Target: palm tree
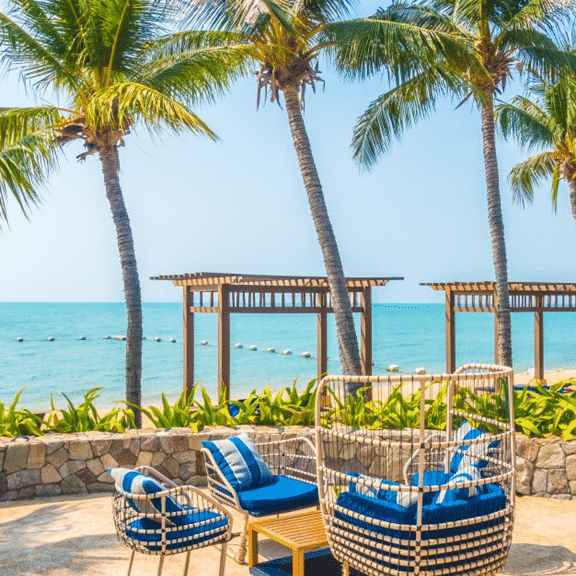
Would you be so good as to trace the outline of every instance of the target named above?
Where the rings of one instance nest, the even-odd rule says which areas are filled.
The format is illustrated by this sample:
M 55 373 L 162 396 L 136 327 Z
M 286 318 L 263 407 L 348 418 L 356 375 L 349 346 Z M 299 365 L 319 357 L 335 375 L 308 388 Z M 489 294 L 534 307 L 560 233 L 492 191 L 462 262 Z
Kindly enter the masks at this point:
M 567 180 L 573 219 L 576 225 L 576 84 L 571 76 L 566 76 L 554 84 L 548 83 L 541 78 L 530 88 L 535 97 L 533 101 L 525 97 L 517 96 L 508 104 L 503 104 L 497 107 L 499 125 L 505 137 L 514 137 L 520 145 L 526 148 L 545 150 L 528 158 L 514 167 L 509 175 L 515 200 L 523 204 L 533 201 L 535 187 L 545 178 L 551 178 L 552 203 L 555 210 L 557 209 L 559 186 L 561 180 Z
M 0 58 L 18 71 L 37 93 L 51 91 L 65 103 L 61 106 L 4 109 L 0 117 L 0 149 L 6 150 L 11 142 L 24 142 L 33 134 L 39 134 L 53 143 L 63 144 L 80 139 L 86 150 L 76 157 L 81 161 L 96 153 L 101 163 L 105 186 L 115 226 L 122 270 L 127 314 L 126 377 L 126 398 L 129 403 L 141 405 L 142 338 L 142 310 L 140 286 L 131 227 L 119 180 L 120 161 L 118 149 L 138 122 L 154 134 L 164 126 L 178 133 L 185 130 L 215 138 L 214 134 L 188 106 L 200 99 L 211 99 L 226 87 L 231 74 L 238 70 L 239 59 L 226 50 L 208 49 L 193 49 L 175 59 L 169 55 L 159 56 L 154 42 L 165 36 L 169 25 L 174 21 L 176 7 L 167 0 L 120 0 L 113 2 L 98 0 L 42 0 L 10 0 L 10 12 L 0 15 Z M 141 424 L 141 412 L 135 411 L 136 423 Z
M 566 8 L 573 4 L 573 0 L 425 0 L 417 5 L 397 1 L 387 9 L 378 11 L 372 19 L 377 22 L 394 22 L 451 35 L 460 46 L 458 58 L 448 57 L 438 50 L 434 65 L 430 65 L 429 57 L 419 65 L 413 58 L 388 63 L 379 53 L 379 48 L 389 40 L 381 35 L 371 39 L 361 34 L 343 44 L 338 56 L 338 65 L 350 76 L 366 76 L 389 66 L 397 85 L 373 101 L 358 120 L 353 137 L 354 156 L 359 163 L 367 167 L 373 166 L 380 154 L 388 150 L 394 137 L 399 137 L 403 130 L 433 111 L 438 98 L 446 95 L 458 98 L 461 105 L 471 97 L 480 110 L 485 170 L 488 216 L 496 281 L 496 309 L 498 329 L 498 362 L 512 367 L 511 328 L 506 249 L 501 204 L 495 133 L 494 98 L 505 89 L 507 80 L 524 66 L 550 73 L 561 65 L 569 65 L 574 69 L 572 59 L 559 51 L 548 33 L 563 15 Z
M 213 0 L 190 5 L 187 21 L 211 28 L 219 42 L 250 47 L 251 57 L 258 63 L 257 84 L 257 102 L 260 103 L 262 92 L 269 93 L 270 100 L 279 104 L 282 93 L 293 140 L 324 262 L 335 316 L 342 373 L 352 375 L 361 374 L 360 353 L 342 263 L 302 114 L 306 88 L 314 90 L 321 81 L 317 59 L 320 52 L 328 46 L 322 35 L 328 25 L 348 12 L 348 3 L 344 0 L 330 0 L 302 2 L 295 0 L 279 0 L 275 3 L 270 0 L 255 2 L 251 0 Z

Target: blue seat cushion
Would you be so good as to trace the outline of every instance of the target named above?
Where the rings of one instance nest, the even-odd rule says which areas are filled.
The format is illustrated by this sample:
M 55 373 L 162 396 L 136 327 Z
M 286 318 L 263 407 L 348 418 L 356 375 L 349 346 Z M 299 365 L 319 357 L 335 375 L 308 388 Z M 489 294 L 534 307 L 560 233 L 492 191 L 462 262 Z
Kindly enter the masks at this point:
M 455 500 L 439 504 L 429 504 L 422 507 L 422 525 L 433 524 L 438 524 L 482 516 L 501 510 L 506 507 L 506 497 L 503 491 L 498 485 L 488 484 L 484 493 L 464 500 Z M 337 500 L 337 505 L 345 509 L 367 517 L 392 523 L 401 524 L 416 525 L 417 506 L 403 507 L 395 503 L 347 491 L 340 494 Z M 407 531 L 393 529 L 376 525 L 353 517 L 344 512 L 337 510 L 335 516 L 355 526 L 392 537 L 413 540 L 416 533 L 415 529 Z M 464 533 L 499 523 L 501 518 L 485 523 L 446 529 L 432 530 L 423 532 L 423 539 L 429 539 L 446 537 Z
M 271 483 L 254 489 L 238 491 L 237 495 L 243 509 L 255 516 L 287 511 L 306 506 L 312 506 L 318 503 L 318 490 L 316 486 L 308 483 L 281 475 L 276 475 Z
M 439 486 L 448 483 L 453 473 L 447 473 L 442 470 L 429 470 L 423 472 L 423 486 Z M 423 505 L 431 504 L 438 492 L 436 491 L 424 492 L 423 497 Z M 419 474 L 414 474 L 411 481 L 413 485 L 418 485 L 419 479 Z
M 224 476 L 236 491 L 256 488 L 272 482 L 274 476 L 262 458 L 256 447 L 246 433 L 218 441 L 203 441 L 202 446 L 210 451 L 216 464 Z
M 226 532 L 229 520 L 214 512 L 207 510 L 196 510 L 187 514 L 177 517 L 179 528 L 170 528 L 165 532 L 166 548 L 171 551 L 196 545 Z M 142 543 L 151 551 L 161 551 L 161 543 L 163 539 L 160 522 L 146 518 L 141 518 L 130 523 L 127 527 L 126 532 L 127 536 Z M 199 526 L 195 525 L 201 522 L 207 522 Z

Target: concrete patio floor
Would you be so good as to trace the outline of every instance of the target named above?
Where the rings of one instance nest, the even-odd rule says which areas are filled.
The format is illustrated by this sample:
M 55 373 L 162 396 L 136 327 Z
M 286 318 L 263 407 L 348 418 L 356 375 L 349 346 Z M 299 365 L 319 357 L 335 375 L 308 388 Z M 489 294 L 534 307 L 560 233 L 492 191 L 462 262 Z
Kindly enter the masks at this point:
M 122 576 L 126 574 L 130 551 L 117 541 L 112 518 L 110 494 L 75 497 L 61 497 L 0 504 L 0 576 Z M 561 575 L 576 575 L 576 502 L 533 497 L 517 498 L 517 511 L 513 543 L 509 558 L 502 575 L 550 576 Z M 219 551 L 213 546 L 192 552 L 190 576 L 216 576 L 218 572 Z M 157 570 L 158 558 L 136 554 L 133 576 L 154 576 Z M 261 560 L 289 555 L 288 549 L 263 538 L 259 547 Z M 164 570 L 166 576 L 180 575 L 183 569 L 184 555 L 167 557 Z M 226 576 L 249 576 L 248 568 L 229 559 L 226 566 Z M 241 517 L 234 515 L 234 533 L 242 528 Z M 235 552 L 238 541 L 236 537 L 229 545 L 229 551 Z

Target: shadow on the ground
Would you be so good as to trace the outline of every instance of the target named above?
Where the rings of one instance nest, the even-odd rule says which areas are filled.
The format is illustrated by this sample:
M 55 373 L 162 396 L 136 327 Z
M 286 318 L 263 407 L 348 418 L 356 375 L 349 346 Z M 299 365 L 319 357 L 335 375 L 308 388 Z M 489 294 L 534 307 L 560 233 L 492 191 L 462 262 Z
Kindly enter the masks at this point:
M 530 576 L 545 576 L 576 575 L 576 554 L 563 546 L 550 546 L 520 543 L 518 544 L 512 544 L 508 558 L 502 574 L 507 575 Z
M 61 571 L 66 574 L 75 573 L 81 574 L 85 569 L 109 559 L 115 560 L 123 548 L 118 544 L 115 532 L 96 534 L 89 534 L 92 520 L 88 509 L 83 520 L 78 523 L 78 517 L 74 518 L 71 514 L 70 507 L 65 504 L 55 504 L 48 506 L 44 506 L 29 513 L 0 523 L 0 575 L 5 576 L 28 576 L 46 574 L 55 574 Z

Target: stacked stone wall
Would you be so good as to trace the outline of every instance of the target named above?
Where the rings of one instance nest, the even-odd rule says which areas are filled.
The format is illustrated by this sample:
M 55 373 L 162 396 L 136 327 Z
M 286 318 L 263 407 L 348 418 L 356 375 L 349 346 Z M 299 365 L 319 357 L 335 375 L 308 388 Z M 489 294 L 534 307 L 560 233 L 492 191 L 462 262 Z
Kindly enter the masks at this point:
M 288 427 L 281 428 L 243 426 L 236 429 L 224 428 L 212 428 L 196 433 L 186 427 L 166 430 L 148 429 L 119 434 L 95 432 L 75 434 L 51 434 L 41 437 L 0 438 L 0 501 L 15 500 L 48 496 L 111 491 L 113 484 L 107 469 L 116 466 L 133 467 L 143 465 L 152 466 L 178 483 L 202 486 L 206 483 L 200 449 L 202 441 L 224 438 L 243 430 L 260 442 L 290 438 L 303 434 L 314 441 L 314 432 L 312 428 Z M 559 438 L 529 439 L 517 434 L 516 439 L 517 467 L 517 493 L 524 495 L 532 495 L 576 500 L 576 441 L 562 442 Z M 357 458 L 367 473 L 378 475 L 377 455 L 362 452 Z

